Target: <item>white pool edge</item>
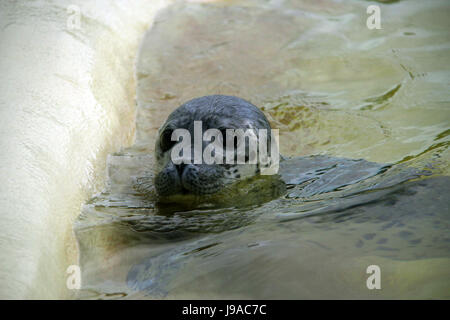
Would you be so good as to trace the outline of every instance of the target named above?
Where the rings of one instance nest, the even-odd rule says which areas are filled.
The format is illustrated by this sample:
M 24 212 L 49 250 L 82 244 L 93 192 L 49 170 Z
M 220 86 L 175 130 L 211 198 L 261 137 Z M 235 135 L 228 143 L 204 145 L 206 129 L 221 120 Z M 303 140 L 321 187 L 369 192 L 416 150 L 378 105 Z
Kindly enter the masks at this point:
M 67 288 L 67 267 L 77 263 L 78 251 L 72 229 L 72 223 L 79 213 L 83 203 L 103 186 L 106 155 L 134 142 L 135 88 L 134 68 L 140 42 L 145 32 L 150 27 L 156 12 L 169 4 L 171 0 L 149 1 L 104 1 L 63 1 L 18 3 L 10 2 L 1 5 L 0 22 L 0 37 L 2 44 L 0 51 L 0 202 L 0 299 L 56 299 L 73 297 L 75 292 Z M 77 9 L 80 13 L 80 25 L 72 28 Z

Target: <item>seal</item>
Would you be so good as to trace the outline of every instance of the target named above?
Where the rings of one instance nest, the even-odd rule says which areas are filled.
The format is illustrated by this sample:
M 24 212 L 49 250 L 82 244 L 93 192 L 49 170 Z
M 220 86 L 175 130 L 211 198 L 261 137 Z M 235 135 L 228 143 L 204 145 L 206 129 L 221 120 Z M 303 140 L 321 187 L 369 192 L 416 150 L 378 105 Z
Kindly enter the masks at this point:
M 232 164 L 222 161 L 210 164 L 204 163 L 178 163 L 174 160 L 172 151 L 181 142 L 173 141 L 175 129 L 183 129 L 191 135 L 195 137 L 195 122 L 199 121 L 202 125 L 201 129 L 202 136 L 209 129 L 216 129 L 221 132 L 222 141 L 214 141 L 225 147 L 225 137 L 230 129 L 241 130 L 253 129 L 253 138 L 260 139 L 259 129 L 265 129 L 268 133 L 265 137 L 267 141 L 268 150 L 273 139 L 269 122 L 263 113 L 256 106 L 245 100 L 234 96 L 218 95 L 211 95 L 193 99 L 183 104 L 170 114 L 166 121 L 159 130 L 155 148 L 156 169 L 154 183 L 157 194 L 161 197 L 165 197 L 180 194 L 209 195 L 223 191 L 225 187 L 235 183 L 260 174 L 261 162 L 249 163 L 240 163 L 236 161 Z M 248 145 L 245 145 L 245 160 L 249 159 L 250 153 Z M 234 144 L 234 160 L 237 156 L 238 143 L 236 138 Z M 203 152 L 208 145 L 203 140 L 201 146 Z

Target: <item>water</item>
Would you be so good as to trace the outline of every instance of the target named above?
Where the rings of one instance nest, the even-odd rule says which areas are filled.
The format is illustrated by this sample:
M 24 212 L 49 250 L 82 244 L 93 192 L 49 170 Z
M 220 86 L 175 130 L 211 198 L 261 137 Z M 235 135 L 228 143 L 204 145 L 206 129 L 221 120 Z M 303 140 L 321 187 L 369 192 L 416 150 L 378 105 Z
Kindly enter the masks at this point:
M 134 146 L 108 157 L 108 186 L 86 204 L 75 228 L 80 247 L 83 287 L 80 298 L 450 298 L 450 265 L 448 149 L 449 120 L 450 4 L 446 1 L 423 2 L 410 0 L 381 5 L 383 30 L 366 29 L 366 1 L 238 1 L 210 4 L 176 4 L 161 13 L 143 42 L 137 67 L 138 90 L 137 138 Z M 274 128 L 280 128 L 280 151 L 290 158 L 281 164 L 280 176 L 287 184 L 284 195 L 245 202 L 238 199 L 235 205 L 190 206 L 156 205 L 152 188 L 152 153 L 157 130 L 172 110 L 188 99 L 212 93 L 236 95 L 249 100 L 265 112 Z M 382 290 L 367 290 L 368 265 L 380 265 L 382 276 Z M 137 181 L 151 191 L 145 195 L 134 187 Z

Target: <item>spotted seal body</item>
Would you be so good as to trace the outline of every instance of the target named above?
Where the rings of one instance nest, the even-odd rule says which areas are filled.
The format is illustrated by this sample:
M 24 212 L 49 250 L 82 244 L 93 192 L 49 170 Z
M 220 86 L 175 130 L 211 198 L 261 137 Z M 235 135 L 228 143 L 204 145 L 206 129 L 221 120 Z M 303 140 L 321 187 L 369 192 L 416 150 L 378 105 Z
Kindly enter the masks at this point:
M 214 194 L 224 189 L 224 187 L 246 178 L 258 175 L 260 171 L 260 164 L 231 164 L 227 163 L 199 164 L 189 163 L 175 164 L 170 153 L 178 141 L 172 141 L 172 134 L 175 129 L 186 129 L 194 138 L 194 121 L 202 121 L 202 134 L 209 129 L 217 129 L 225 135 L 226 129 L 257 129 L 265 129 L 270 132 L 270 125 L 264 114 L 255 106 L 249 102 L 238 97 L 221 95 L 212 95 L 193 99 L 183 104 L 170 114 L 164 125 L 160 128 L 155 148 L 156 167 L 155 186 L 158 196 L 163 197 L 178 194 L 184 194 L 205 195 Z M 271 143 L 271 137 L 268 133 L 267 143 Z M 204 150 L 207 144 L 203 141 L 202 146 Z

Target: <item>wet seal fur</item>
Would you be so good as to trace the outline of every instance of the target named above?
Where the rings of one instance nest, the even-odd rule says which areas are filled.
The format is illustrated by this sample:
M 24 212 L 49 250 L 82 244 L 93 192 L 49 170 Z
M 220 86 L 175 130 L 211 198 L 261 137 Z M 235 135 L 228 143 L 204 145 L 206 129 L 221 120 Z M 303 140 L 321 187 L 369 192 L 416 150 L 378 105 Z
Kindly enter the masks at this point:
M 174 164 L 171 158 L 171 150 L 179 142 L 171 140 L 173 130 L 182 128 L 188 130 L 194 138 L 194 121 L 202 121 L 202 134 L 208 129 L 212 128 L 220 130 L 224 136 L 226 129 L 257 129 L 265 129 L 269 133 L 271 128 L 269 122 L 265 116 L 256 106 L 245 100 L 234 96 L 218 95 L 211 95 L 193 99 L 183 104 L 170 114 L 166 121 L 159 130 L 158 136 L 155 147 L 155 155 L 156 163 L 154 185 L 159 199 L 171 198 L 171 200 L 180 195 L 190 195 L 197 198 L 226 193 L 235 195 L 242 192 L 245 187 L 241 181 L 258 176 L 263 177 L 263 180 L 272 180 L 267 177 L 260 176 L 260 164 L 192 164 Z M 273 138 L 268 134 L 268 147 Z M 231 185 L 239 186 L 232 191 Z M 208 144 L 203 141 L 203 149 Z M 257 185 L 262 183 L 258 181 Z

